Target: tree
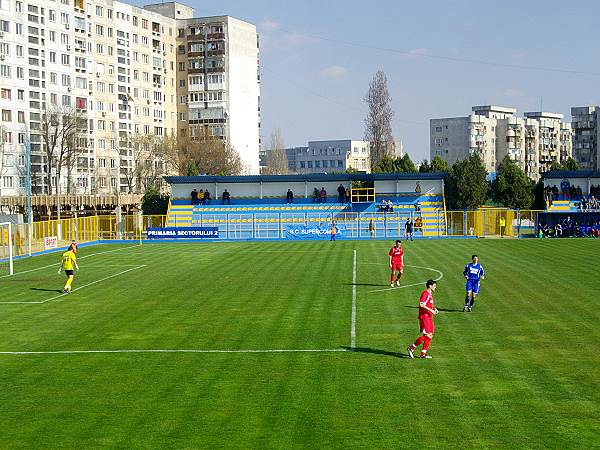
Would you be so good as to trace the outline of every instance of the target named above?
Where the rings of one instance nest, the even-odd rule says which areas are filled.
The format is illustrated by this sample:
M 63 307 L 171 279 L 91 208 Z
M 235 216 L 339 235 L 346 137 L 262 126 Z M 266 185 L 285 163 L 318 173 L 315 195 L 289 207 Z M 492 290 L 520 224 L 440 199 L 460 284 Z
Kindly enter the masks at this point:
M 164 158 L 169 166 L 177 173 L 184 176 L 194 172 L 211 175 L 234 175 L 242 172 L 243 167 L 240 155 L 228 142 L 211 136 L 198 137 L 180 136 L 176 137 L 171 136 L 164 139 L 158 145 L 160 152 L 160 156 Z
M 441 157 L 436 155 L 432 160 L 430 166 L 430 171 L 433 172 L 449 172 L 450 168 L 447 161 L 443 160 Z
M 288 173 L 288 160 L 283 139 L 282 134 L 280 129 L 276 129 L 270 136 L 270 145 L 266 152 L 266 165 L 263 170 L 263 174 L 278 175 Z
M 419 167 L 418 171 L 421 173 L 425 173 L 430 172 L 431 168 L 429 164 L 427 159 L 423 160 Z
M 565 161 L 565 162 L 563 166 L 565 170 L 572 171 L 576 171 L 580 169 L 580 167 L 578 163 L 574 158 L 570 157 Z
M 409 153 L 405 153 L 401 158 L 396 159 L 396 168 L 395 172 L 404 173 L 414 173 L 418 172 L 418 171 L 415 165 L 408 154 Z
M 5 127 L 0 125 L 0 181 L 7 170 L 7 160 L 9 151 L 10 151 L 7 140 L 7 135 L 8 131 Z M 0 196 L 1 192 L 2 185 L 0 185 Z
M 387 78 L 384 72 L 379 70 L 370 83 L 369 89 L 363 101 L 367 104 L 368 110 L 367 116 L 365 119 L 365 139 L 371 143 L 371 165 L 372 169 L 389 153 L 389 149 L 393 142 L 391 122 L 393 116 L 393 112 L 391 106 L 391 98 L 387 86 Z
M 57 219 L 60 219 L 61 176 L 64 169 L 68 169 L 68 165 L 74 163 L 81 152 L 81 139 L 87 127 L 87 120 L 80 111 L 67 106 L 68 107 L 54 107 L 44 110 L 41 115 L 40 128 L 41 137 L 44 144 L 47 162 L 46 188 L 48 194 L 52 194 L 52 172 L 55 176 L 55 186 Z
M 388 156 L 385 156 L 379 160 L 377 164 L 372 167 L 372 172 L 377 173 L 391 173 L 395 172 L 395 159 Z
M 148 215 L 163 215 L 167 214 L 169 202 L 169 195 L 161 194 L 156 188 L 150 187 L 143 196 L 142 201 L 142 208 L 143 214 Z
M 507 155 L 502 161 L 497 169 L 496 176 L 491 185 L 491 192 L 493 200 L 509 208 L 516 209 L 527 209 L 531 207 L 533 202 L 532 182 L 516 163 Z
M 455 162 L 450 169 L 445 185 L 445 191 L 447 203 L 450 209 L 475 209 L 481 206 L 485 202 L 488 189 L 486 180 L 487 174 L 485 167 L 478 154 L 473 154 L 466 159 Z
M 164 161 L 159 152 L 161 150 L 155 135 L 134 134 L 128 138 L 125 144 L 131 153 L 131 158 L 128 162 L 128 166 L 121 169 L 121 173 L 126 181 L 129 193 L 138 192 L 144 192 L 150 187 L 158 188 L 158 182 L 161 176 L 165 173 L 164 166 Z

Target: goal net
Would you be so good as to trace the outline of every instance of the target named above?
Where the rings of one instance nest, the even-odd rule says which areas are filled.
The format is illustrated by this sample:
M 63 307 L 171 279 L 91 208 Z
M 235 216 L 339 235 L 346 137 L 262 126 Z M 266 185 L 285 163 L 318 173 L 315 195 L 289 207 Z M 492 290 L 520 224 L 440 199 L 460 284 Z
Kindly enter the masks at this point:
M 11 275 L 13 274 L 13 246 L 14 242 L 13 229 L 13 225 L 9 222 L 4 223 L 0 223 L 0 276 Z

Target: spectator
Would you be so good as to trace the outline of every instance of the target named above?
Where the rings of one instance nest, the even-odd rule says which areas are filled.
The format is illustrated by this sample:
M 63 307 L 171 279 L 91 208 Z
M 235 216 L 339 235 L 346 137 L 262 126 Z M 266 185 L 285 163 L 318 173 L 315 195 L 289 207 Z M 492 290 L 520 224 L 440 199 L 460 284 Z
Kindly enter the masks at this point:
M 224 205 L 226 201 L 229 206 L 231 204 L 230 199 L 230 194 L 227 189 L 225 189 L 222 195 L 222 204 Z
M 500 237 L 503 238 L 504 236 L 505 229 L 506 225 L 506 219 L 502 216 L 500 216 L 499 219 L 499 229 Z
M 351 199 L 351 192 L 349 188 L 346 188 L 345 193 L 345 199 L 346 203 L 350 203 Z
M 558 237 L 563 237 L 563 232 L 562 225 L 559 223 L 558 222 L 555 226 L 555 236 Z
M 312 196 L 313 203 L 315 203 L 319 202 L 319 192 L 317 188 L 315 186 L 313 193 L 313 198 Z
M 589 209 L 594 210 L 600 209 L 599 208 L 598 201 L 594 195 L 590 195 L 589 202 Z
M 570 237 L 574 236 L 573 235 L 573 224 L 572 220 L 570 216 L 566 216 L 568 217 L 563 221 L 562 226 L 562 230 L 563 236 Z
M 419 216 L 415 219 L 414 223 L 414 227 L 415 231 L 423 232 L 422 231 L 422 220 L 421 216 Z
M 373 219 L 370 219 L 369 226 L 369 231 L 370 237 L 372 240 L 375 236 L 375 228 L 374 224 Z
M 576 196 L 577 196 L 576 200 L 581 200 L 583 197 L 583 193 L 582 189 L 580 185 L 578 185 L 576 189 Z
M 203 199 L 203 203 L 206 205 L 210 205 L 211 201 L 211 197 L 209 192 L 207 189 L 204 193 Z
M 204 204 L 204 193 L 203 189 L 199 189 L 201 190 L 198 193 L 198 200 L 199 204 Z
M 405 240 L 408 240 L 410 237 L 410 241 L 413 241 L 413 223 L 411 217 L 408 217 L 405 223 Z
M 390 200 L 388 200 L 388 212 L 393 212 L 394 210 L 393 202 Z
M 415 213 L 419 213 L 421 212 L 421 208 L 420 201 L 417 201 L 414 206 L 415 210 Z
M 196 189 L 193 189 L 193 190 L 190 195 L 191 195 L 192 206 L 193 205 L 197 205 L 198 203 L 198 193 Z
M 324 187 L 323 186 L 321 190 L 319 193 L 319 201 L 322 203 L 326 203 L 327 201 L 327 193 Z
M 415 189 L 415 193 L 420 194 L 422 191 L 419 181 L 417 181 L 416 184 Z
M 559 198 L 559 190 L 557 186 L 555 184 L 552 188 L 553 200 L 558 200 Z
M 337 189 L 338 195 L 338 203 L 344 203 L 345 196 L 346 190 L 342 184 L 341 183 Z
M 336 231 L 337 233 L 335 222 L 333 222 L 331 226 L 331 234 L 330 241 L 335 241 L 336 239 Z
M 286 200 L 287 204 L 293 204 L 294 196 L 293 191 L 292 193 L 291 189 L 288 189 L 287 192 L 286 196 Z

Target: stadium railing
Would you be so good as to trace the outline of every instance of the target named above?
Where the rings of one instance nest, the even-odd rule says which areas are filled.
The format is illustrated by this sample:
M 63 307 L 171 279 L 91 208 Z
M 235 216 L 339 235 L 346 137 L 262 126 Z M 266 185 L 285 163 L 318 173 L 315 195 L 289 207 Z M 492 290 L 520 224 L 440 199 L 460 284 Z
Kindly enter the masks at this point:
M 251 239 L 274 240 L 285 238 L 287 226 L 330 227 L 333 221 L 343 230 L 343 237 L 350 239 L 379 239 L 404 237 L 404 224 L 410 214 L 405 212 L 383 213 L 376 212 L 346 213 L 333 212 L 299 213 L 286 213 L 226 214 L 206 214 L 200 227 L 219 227 L 219 240 L 247 240 Z M 104 241 L 138 241 L 147 239 L 147 228 L 165 228 L 167 215 L 124 215 L 119 219 L 115 214 L 42 221 L 31 224 L 18 224 L 13 227 L 12 238 L 15 257 L 52 251 L 54 246 L 60 249 L 66 247 L 72 239 L 80 243 Z M 444 211 L 440 209 L 430 213 L 432 217 L 423 222 L 422 230 L 416 229 L 415 237 L 440 238 L 454 237 L 459 238 L 491 238 L 500 236 L 501 217 L 505 222 L 503 236 L 517 238 L 536 237 L 537 216 L 544 211 L 499 209 L 490 208 L 474 211 Z

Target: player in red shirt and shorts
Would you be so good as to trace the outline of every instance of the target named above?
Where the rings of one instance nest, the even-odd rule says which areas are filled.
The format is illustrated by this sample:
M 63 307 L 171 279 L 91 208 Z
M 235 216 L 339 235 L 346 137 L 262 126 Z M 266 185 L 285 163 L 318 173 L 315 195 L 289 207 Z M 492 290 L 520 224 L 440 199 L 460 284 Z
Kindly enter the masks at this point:
M 397 240 L 394 247 L 392 247 L 389 253 L 389 263 L 391 270 L 391 287 L 394 287 L 395 285 L 400 286 L 400 279 L 403 273 L 403 262 L 404 250 L 401 245 L 401 241 Z
M 410 358 L 414 358 L 414 350 L 423 343 L 423 347 L 419 358 L 428 359 L 432 358 L 427 354 L 434 332 L 434 324 L 433 317 L 438 314 L 438 309 L 434 307 L 433 294 L 437 286 L 435 280 L 428 280 L 426 284 L 426 289 L 421 295 L 419 305 L 419 323 L 421 335 L 416 341 L 406 348 Z

